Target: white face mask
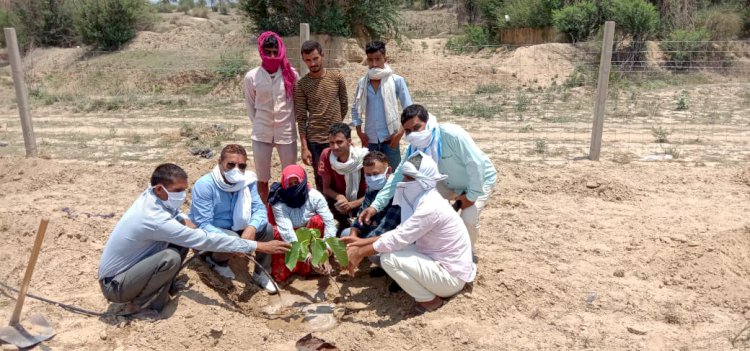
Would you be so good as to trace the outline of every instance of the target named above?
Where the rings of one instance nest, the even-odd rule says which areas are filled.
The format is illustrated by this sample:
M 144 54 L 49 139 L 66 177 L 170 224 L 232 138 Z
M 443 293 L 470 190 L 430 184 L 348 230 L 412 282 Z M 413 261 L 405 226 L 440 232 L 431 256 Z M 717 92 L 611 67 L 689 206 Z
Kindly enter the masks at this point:
M 233 184 L 238 183 L 244 181 L 245 177 L 244 173 L 241 171 L 236 167 L 224 173 L 224 175 L 227 181 Z
M 367 186 L 370 190 L 381 190 L 387 182 L 387 178 L 388 168 L 384 173 L 370 176 L 366 175 L 365 179 Z
M 401 207 L 401 217 L 402 223 L 412 215 L 416 208 L 418 197 L 425 191 L 417 181 L 409 181 L 407 182 L 401 182 L 397 183 L 395 193 L 393 199 L 393 204 Z
M 429 146 L 432 139 L 432 131 L 426 127 L 422 131 L 416 132 L 412 132 L 406 135 L 405 138 L 409 144 L 413 145 L 413 146 L 421 149 L 425 148 Z
M 168 208 L 175 211 L 179 211 L 182 206 L 186 200 L 186 191 L 176 192 L 169 192 L 163 185 L 159 184 L 168 195 L 168 200 L 161 200 L 164 205 Z

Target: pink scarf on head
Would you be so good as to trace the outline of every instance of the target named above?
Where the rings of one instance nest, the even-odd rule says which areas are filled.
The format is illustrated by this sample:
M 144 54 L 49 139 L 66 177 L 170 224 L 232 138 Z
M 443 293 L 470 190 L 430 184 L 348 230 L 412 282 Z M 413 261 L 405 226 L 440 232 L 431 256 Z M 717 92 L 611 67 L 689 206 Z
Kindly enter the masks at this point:
M 288 60 L 286 54 L 285 46 L 281 38 L 275 33 L 271 31 L 265 31 L 258 38 L 257 43 L 259 54 L 262 60 L 262 67 L 270 73 L 276 72 L 280 66 L 282 71 L 287 99 L 292 101 L 294 94 L 294 88 L 296 77 Z M 275 37 L 278 43 L 278 56 L 274 58 L 266 56 L 263 50 L 263 43 L 266 39 L 271 36 Z

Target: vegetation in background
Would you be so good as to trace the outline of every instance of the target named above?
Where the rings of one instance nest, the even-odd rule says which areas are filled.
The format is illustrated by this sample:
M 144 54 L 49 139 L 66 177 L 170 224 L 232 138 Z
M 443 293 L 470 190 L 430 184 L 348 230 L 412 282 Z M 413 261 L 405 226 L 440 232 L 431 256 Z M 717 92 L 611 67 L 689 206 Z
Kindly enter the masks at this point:
M 252 21 L 256 31 L 272 30 L 282 35 L 297 35 L 299 30 L 299 23 L 310 23 L 310 32 L 342 36 L 350 36 L 367 39 L 376 39 L 398 37 L 398 7 L 399 1 L 393 0 L 368 1 L 348 0 L 299 1 L 285 0 L 240 0 L 239 7 Z
M 450 38 L 446 44 L 446 48 L 451 51 L 460 53 L 465 52 L 481 50 L 485 46 L 491 44 L 490 36 L 487 30 L 481 26 L 477 25 L 466 25 L 464 28 L 464 35 Z
M 153 23 L 153 18 L 147 1 L 143 0 L 79 0 L 76 10 L 75 26 L 85 44 L 93 44 L 104 50 L 113 50 L 118 49 L 126 42 L 135 37 L 137 30 L 143 30 L 149 28 Z
M 498 28 L 540 28 L 549 26 L 551 24 L 553 11 L 562 8 L 563 0 L 505 0 L 500 7 L 495 10 L 496 19 Z
M 584 1 L 552 11 L 552 23 L 557 30 L 568 35 L 572 42 L 577 42 L 586 40 L 598 30 L 603 21 L 601 13 L 597 4 L 592 1 Z
M 11 12 L 8 16 L 9 24 L 13 25 L 16 29 L 19 45 L 24 48 L 31 46 L 50 46 L 69 47 L 79 43 L 74 27 L 74 13 L 73 0 L 11 0 Z

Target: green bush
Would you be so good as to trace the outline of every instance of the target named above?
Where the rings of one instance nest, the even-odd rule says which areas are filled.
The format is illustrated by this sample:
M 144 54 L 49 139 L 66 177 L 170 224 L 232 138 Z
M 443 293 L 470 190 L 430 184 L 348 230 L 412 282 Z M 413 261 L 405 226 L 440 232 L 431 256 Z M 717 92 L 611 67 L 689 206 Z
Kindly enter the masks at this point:
M 596 32 L 602 21 L 598 8 L 592 1 L 585 1 L 557 10 L 553 10 L 552 15 L 552 22 L 556 29 L 560 32 L 567 34 L 573 42 L 583 41 Z
M 172 4 L 169 0 L 161 0 L 161 1 L 153 5 L 156 12 L 165 13 L 171 13 L 175 11 L 176 7 L 176 6 Z
M 549 26 L 552 22 L 552 11 L 557 9 L 562 8 L 562 0 L 507 0 L 495 12 L 498 28 L 539 28 Z M 507 22 L 505 18 L 506 14 L 510 18 Z
M 82 38 L 84 43 L 97 45 L 100 49 L 109 50 L 119 49 L 125 43 L 134 37 L 138 29 L 146 29 L 153 24 L 153 17 L 149 10 L 148 2 L 144 0 L 80 0 L 77 10 L 76 27 Z
M 446 49 L 457 52 L 477 51 L 490 44 L 490 38 L 486 29 L 478 25 L 466 25 L 464 29 L 464 35 L 450 38 L 446 44 Z
M 390 37 L 396 37 L 398 33 L 398 0 L 367 1 L 349 0 L 324 0 L 320 1 L 306 0 L 292 2 L 281 0 L 240 0 L 239 7 L 250 19 L 254 24 L 254 29 L 260 31 L 271 30 L 283 36 L 297 34 L 299 29 L 299 23 L 305 22 L 310 24 L 311 32 L 341 36 L 352 36 L 369 40 Z
M 16 29 L 20 47 L 26 48 L 31 45 L 70 47 L 78 43 L 78 39 L 73 25 L 74 21 L 74 13 L 71 0 L 12 0 L 11 5 L 12 12 L 8 17 Z
M 0 9 L 0 28 L 11 27 L 12 27 L 11 23 L 10 14 L 9 12 L 2 9 Z M 3 34 L 1 37 L 0 35 L 0 47 L 4 47 L 6 46 L 5 37 Z
M 653 4 L 643 0 L 611 0 L 611 5 L 608 9 L 608 13 L 604 14 L 605 18 L 615 21 L 618 34 L 612 59 L 625 69 L 629 69 L 635 66 L 642 66 L 645 62 L 645 41 L 651 38 L 658 32 L 660 24 L 659 14 Z
M 183 12 L 187 15 L 189 11 L 195 7 L 195 1 L 193 0 L 179 0 L 178 2 L 177 9 L 178 11 Z
M 704 29 L 694 30 L 680 30 L 679 29 L 671 32 L 665 40 L 661 42 L 661 47 L 667 59 L 667 67 L 673 69 L 684 69 L 703 64 L 709 57 L 710 49 L 710 35 L 708 31 Z
M 719 7 L 717 8 L 710 8 L 698 15 L 698 27 L 706 29 L 710 36 L 710 40 L 717 41 L 726 41 L 738 39 L 742 33 L 745 24 L 741 15 L 736 9 Z

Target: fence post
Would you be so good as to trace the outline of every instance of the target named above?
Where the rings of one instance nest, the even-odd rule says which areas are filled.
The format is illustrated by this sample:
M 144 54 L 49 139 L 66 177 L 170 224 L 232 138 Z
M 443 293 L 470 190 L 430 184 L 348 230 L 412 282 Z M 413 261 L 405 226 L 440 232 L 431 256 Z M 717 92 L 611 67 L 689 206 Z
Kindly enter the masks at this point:
M 299 44 L 300 48 L 299 48 L 298 54 L 300 58 L 299 62 L 300 72 L 300 77 L 304 76 L 310 71 L 307 67 L 301 57 L 301 50 L 302 44 L 306 41 L 310 40 L 310 31 L 308 23 L 300 23 L 300 39 Z
M 613 45 L 615 22 L 608 20 L 605 24 L 603 41 L 600 62 L 596 97 L 594 109 L 594 114 L 589 155 L 589 159 L 595 161 L 599 160 L 602 141 L 602 136 L 606 102 L 608 91 L 608 87 Z
M 36 142 L 32 124 L 28 102 L 28 94 L 24 80 L 23 67 L 23 63 L 20 55 L 15 28 L 4 28 L 4 33 L 9 57 L 16 96 L 17 103 L 19 111 L 25 147 L 27 157 L 31 157 L 36 156 L 37 150 Z

